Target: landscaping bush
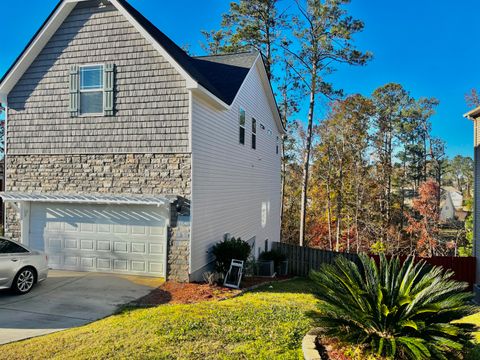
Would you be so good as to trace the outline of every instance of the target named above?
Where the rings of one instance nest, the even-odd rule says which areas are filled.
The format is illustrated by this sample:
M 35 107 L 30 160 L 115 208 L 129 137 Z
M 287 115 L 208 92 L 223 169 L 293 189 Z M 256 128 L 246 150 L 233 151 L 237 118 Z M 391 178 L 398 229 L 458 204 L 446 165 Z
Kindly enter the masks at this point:
M 233 259 L 245 261 L 247 260 L 251 251 L 250 245 L 245 241 L 241 240 L 241 238 L 232 238 L 230 239 L 226 239 L 214 245 L 212 252 L 215 257 L 215 266 L 216 270 L 223 275 L 227 273 L 230 267 L 231 261 Z
M 453 273 L 442 268 L 428 265 L 422 260 L 415 264 L 411 256 L 402 265 L 396 256 L 389 261 L 381 254 L 378 267 L 374 260 L 365 255 L 360 255 L 360 266 L 339 256 L 333 264 L 324 264 L 318 272 L 312 272 L 311 276 L 319 288 L 317 296 L 320 300 L 321 314 L 318 320 L 318 325 L 323 328 L 327 337 L 336 338 L 346 345 L 360 345 L 365 354 L 372 354 L 388 358 L 403 359 L 443 359 L 460 358 L 470 342 L 475 327 L 470 324 L 451 323 L 471 313 L 475 309 L 468 304 L 472 295 L 466 291 L 467 284 L 452 280 Z

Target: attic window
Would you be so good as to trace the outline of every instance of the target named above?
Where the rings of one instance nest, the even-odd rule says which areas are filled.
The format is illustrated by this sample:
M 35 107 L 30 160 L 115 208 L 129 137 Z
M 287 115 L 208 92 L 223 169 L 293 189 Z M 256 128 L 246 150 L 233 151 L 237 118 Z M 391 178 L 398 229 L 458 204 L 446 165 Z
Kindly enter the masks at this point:
M 80 114 L 103 114 L 103 65 L 96 65 L 94 66 L 84 66 L 80 67 Z

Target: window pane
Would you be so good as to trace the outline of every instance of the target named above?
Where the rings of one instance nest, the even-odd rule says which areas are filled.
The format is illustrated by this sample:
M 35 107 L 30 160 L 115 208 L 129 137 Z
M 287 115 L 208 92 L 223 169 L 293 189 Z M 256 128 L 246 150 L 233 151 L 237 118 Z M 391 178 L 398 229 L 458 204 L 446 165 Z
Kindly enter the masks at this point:
M 0 253 L 6 254 L 11 253 L 22 253 L 27 252 L 27 250 L 21 246 L 7 240 L 0 240 Z
M 245 144 L 245 129 L 241 127 L 240 128 L 239 140 L 240 144 Z
M 252 118 L 252 133 L 256 133 L 256 119 Z
M 103 92 L 81 92 L 80 95 L 80 110 L 81 114 L 99 114 L 103 113 Z
M 80 79 L 81 77 L 80 86 L 80 90 L 97 89 L 103 89 L 103 66 L 89 66 L 87 67 L 82 67 L 80 70 Z
M 240 126 L 245 126 L 245 111 L 242 109 L 240 109 L 240 118 L 239 123 L 240 121 Z
M 256 134 L 252 134 L 252 149 L 256 149 Z

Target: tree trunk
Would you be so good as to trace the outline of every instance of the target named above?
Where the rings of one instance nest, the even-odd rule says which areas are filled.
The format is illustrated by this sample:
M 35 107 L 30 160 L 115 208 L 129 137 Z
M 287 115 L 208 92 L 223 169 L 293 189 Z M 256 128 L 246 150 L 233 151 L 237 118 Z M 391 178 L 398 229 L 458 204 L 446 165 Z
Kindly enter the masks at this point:
M 336 236 L 336 240 L 335 251 L 339 252 L 339 245 L 342 227 L 342 221 L 343 199 L 343 161 L 344 160 L 340 159 L 339 164 L 339 180 L 337 196 L 337 217 Z
M 330 186 L 330 182 L 331 176 L 330 178 L 331 162 L 330 155 L 329 156 L 328 162 L 327 177 L 326 181 L 327 203 L 327 218 L 329 249 L 331 252 L 333 249 L 332 237 L 331 216 L 331 201 Z M 330 154 L 330 149 L 329 151 L 328 149 L 328 154 Z
M 282 155 L 281 162 L 282 160 L 281 179 L 281 216 L 280 221 L 281 227 L 280 238 L 281 242 L 283 238 L 283 227 L 282 227 L 284 215 L 285 192 L 286 182 L 286 172 L 285 149 L 285 143 L 286 137 L 282 135 L 282 147 L 281 152 L 282 150 Z M 288 102 L 286 86 L 283 91 L 283 122 L 286 129 L 287 126 Z
M 304 155 L 303 174 L 302 188 L 301 201 L 300 232 L 299 245 L 304 247 L 306 217 L 308 194 L 309 166 L 312 141 L 314 108 L 315 106 L 316 82 L 317 82 L 316 76 L 317 70 L 315 62 L 312 67 L 311 75 L 312 73 L 310 92 L 310 99 L 308 117 L 308 124 L 307 131 L 306 146 Z

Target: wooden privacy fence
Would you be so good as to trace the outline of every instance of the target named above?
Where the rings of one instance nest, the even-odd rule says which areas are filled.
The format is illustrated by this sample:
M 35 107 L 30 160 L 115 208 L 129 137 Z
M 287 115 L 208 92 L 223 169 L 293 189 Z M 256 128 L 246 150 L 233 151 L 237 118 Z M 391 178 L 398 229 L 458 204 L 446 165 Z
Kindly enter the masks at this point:
M 311 270 L 319 270 L 322 263 L 332 263 L 336 256 L 343 256 L 352 261 L 358 264 L 360 259 L 356 253 L 343 253 L 299 246 L 276 242 L 272 244 L 273 249 L 279 250 L 287 256 L 288 262 L 289 274 L 297 276 L 307 276 Z M 454 271 L 454 278 L 459 281 L 467 282 L 472 290 L 475 283 L 476 269 L 476 261 L 475 257 L 439 257 L 424 258 L 416 257 L 416 260 L 424 259 L 429 264 L 440 266 Z M 379 256 L 372 255 L 378 262 Z M 403 261 L 407 257 L 399 257 Z

